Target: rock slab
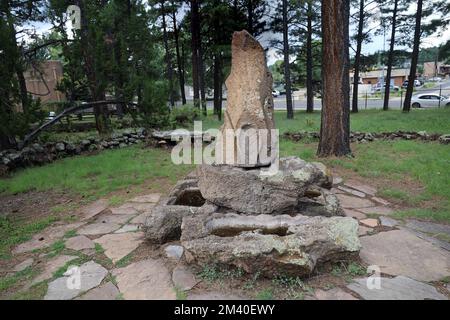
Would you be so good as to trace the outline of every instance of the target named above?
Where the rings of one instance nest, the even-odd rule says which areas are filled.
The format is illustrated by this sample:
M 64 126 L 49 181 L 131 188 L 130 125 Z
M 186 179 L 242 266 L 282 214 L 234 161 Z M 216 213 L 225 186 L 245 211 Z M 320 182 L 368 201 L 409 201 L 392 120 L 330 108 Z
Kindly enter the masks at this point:
M 157 259 L 149 259 L 128 265 L 127 267 L 113 270 L 113 274 L 116 278 L 118 288 L 123 295 L 123 298 L 129 300 L 164 300 L 175 299 L 176 297 L 175 291 L 171 283 L 171 277 L 168 270 L 161 260 Z
M 358 236 L 358 224 L 355 219 L 344 217 L 333 217 L 329 218 L 301 216 L 292 217 L 287 215 L 274 216 L 270 215 L 244 215 L 216 213 L 199 217 L 187 217 L 183 219 L 181 243 L 194 262 L 203 265 L 216 263 L 243 268 L 246 272 L 251 273 L 260 272 L 268 278 L 280 273 L 296 276 L 302 276 L 310 274 L 319 263 L 336 259 L 343 259 L 356 255 L 361 247 Z
M 355 279 L 354 282 L 347 286 L 347 288 L 359 294 L 364 300 L 423 300 L 427 299 L 438 300 L 447 300 L 447 297 L 437 291 L 433 286 L 402 276 L 398 276 L 394 278 L 381 278 L 380 289 L 372 288 L 374 289 L 369 289 L 367 285 L 367 278 Z
M 379 265 L 382 273 L 393 275 L 402 275 L 420 281 L 438 281 L 450 274 L 450 255 L 447 251 L 443 250 L 405 230 L 395 230 L 384 232 L 371 236 L 361 237 L 362 248 L 360 254 L 361 258 L 369 265 Z

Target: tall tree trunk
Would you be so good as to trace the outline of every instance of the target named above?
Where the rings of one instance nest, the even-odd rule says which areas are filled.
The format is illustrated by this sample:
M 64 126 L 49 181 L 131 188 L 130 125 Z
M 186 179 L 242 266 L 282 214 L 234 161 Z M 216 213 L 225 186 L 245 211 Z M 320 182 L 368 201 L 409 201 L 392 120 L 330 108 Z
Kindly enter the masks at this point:
M 321 120 L 320 139 L 317 153 L 319 157 L 336 156 L 343 156 L 351 153 L 349 137 L 350 131 L 349 104 L 349 96 L 350 86 L 348 74 L 349 74 L 349 15 L 350 7 L 349 0 L 326 0 L 322 4 L 323 61 L 322 62 L 323 94 Z
M 182 100 L 182 104 L 185 105 L 186 103 L 185 85 L 185 81 L 181 58 L 180 51 L 179 37 L 179 33 L 176 21 L 176 10 L 174 4 L 172 0 L 173 12 L 172 10 L 173 28 L 175 42 L 176 54 L 178 73 L 180 89 L 181 98 Z
M 119 101 L 125 101 L 124 92 L 124 78 L 122 70 L 123 66 L 122 59 L 122 50 L 121 39 L 116 38 L 115 36 L 113 49 L 114 53 L 114 57 L 116 65 L 115 80 L 115 99 Z M 119 118 L 123 118 L 125 107 L 124 103 L 119 103 L 115 106 L 117 106 L 117 114 Z M 119 23 L 116 18 L 114 25 L 114 30 L 118 35 L 119 31 Z
M 293 119 L 294 116 L 293 111 L 292 101 L 291 84 L 290 74 L 289 55 L 289 46 L 288 31 L 287 8 L 287 0 L 283 0 L 283 44 L 284 66 L 284 73 L 285 83 L 286 95 L 287 117 L 289 119 Z
M 197 43 L 197 59 L 198 63 L 199 81 L 200 93 L 202 109 L 204 115 L 207 116 L 206 88 L 205 90 L 205 70 L 203 56 L 203 51 L 201 37 L 201 27 L 200 16 L 199 12 L 197 12 L 195 23 L 197 28 L 195 28 L 197 33 L 196 37 Z M 200 4 L 197 6 L 197 10 L 199 11 Z
M 385 93 L 384 97 L 383 110 L 387 111 L 389 107 L 390 87 L 390 85 L 392 69 L 394 54 L 395 37 L 397 20 L 398 2 L 398 0 L 394 0 L 394 6 L 392 20 L 392 27 L 390 43 L 390 47 L 388 57 L 388 62 L 386 78 L 385 85 Z
M 198 0 L 190 0 L 191 10 L 191 34 L 192 68 L 193 94 L 194 106 L 200 110 L 199 80 L 199 75 L 198 52 L 198 47 L 197 32 L 196 27 L 197 29 L 198 13 Z
M 167 30 L 166 21 L 165 5 L 164 4 L 164 0 L 160 2 L 161 6 L 162 23 L 163 29 L 163 40 L 165 49 L 166 57 L 167 73 L 169 84 L 169 95 L 170 103 L 171 107 L 174 107 L 175 103 L 174 93 L 173 82 L 173 71 L 170 51 L 169 47 Z
M 306 77 L 307 99 L 307 105 L 306 112 L 310 113 L 314 111 L 314 103 L 313 80 L 313 66 L 312 43 L 312 35 L 313 31 L 312 26 L 312 0 L 309 0 L 307 4 L 308 8 L 307 25 L 307 32 L 306 55 Z
M 253 36 L 254 36 L 253 21 L 253 5 L 252 0 L 247 0 L 247 31 Z
M 222 84 L 221 81 L 221 69 L 220 56 L 220 52 L 215 52 L 214 57 L 214 72 L 213 70 L 214 76 L 214 80 L 213 78 L 214 86 L 214 114 L 217 115 L 219 114 L 219 111 L 221 107 L 219 104 L 220 104 L 220 88 Z
M 359 17 L 357 39 L 357 46 L 355 55 L 354 68 L 353 90 L 352 105 L 352 112 L 357 114 L 358 110 L 358 94 L 359 84 L 360 62 L 361 52 L 362 48 L 363 36 L 363 30 L 365 17 L 364 6 L 364 0 L 360 0 Z
M 416 77 L 416 73 L 418 60 L 420 43 L 421 33 L 421 24 L 422 12 L 423 0 L 418 0 L 417 5 L 417 9 L 415 23 L 414 43 L 411 61 L 411 65 L 410 72 L 408 79 L 408 84 L 406 92 L 405 97 L 403 108 L 403 112 L 409 112 L 411 107 L 411 100 L 414 86 L 414 82 Z
M 88 81 L 88 85 L 92 101 L 100 101 L 105 99 L 105 93 L 99 89 L 98 83 L 98 77 L 95 70 L 95 63 L 94 50 L 92 41 L 89 37 L 88 24 L 86 17 L 85 2 L 78 0 L 74 3 L 80 8 L 81 14 L 81 18 L 80 20 L 81 24 L 80 37 L 85 71 Z M 96 129 L 100 135 L 106 135 L 110 133 L 110 126 L 108 116 L 108 105 L 97 105 L 93 107 L 96 123 Z

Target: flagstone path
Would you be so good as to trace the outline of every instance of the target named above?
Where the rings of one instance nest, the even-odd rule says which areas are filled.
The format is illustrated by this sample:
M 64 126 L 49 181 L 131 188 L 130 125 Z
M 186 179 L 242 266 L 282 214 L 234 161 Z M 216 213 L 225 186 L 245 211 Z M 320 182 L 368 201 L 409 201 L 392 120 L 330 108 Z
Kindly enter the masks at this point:
M 99 299 L 103 300 L 118 299 L 176 299 L 182 291 L 186 299 L 246 299 L 241 294 L 210 289 L 206 284 L 199 286 L 201 281 L 184 261 L 184 249 L 176 242 L 157 248 L 146 243 L 141 228 L 147 214 L 159 200 L 160 194 L 150 194 L 134 198 L 118 207 L 109 207 L 105 198 L 81 209 L 78 213 L 79 221 L 71 223 L 53 225 L 28 241 L 17 246 L 13 251 L 15 259 L 19 262 L 11 272 L 20 272 L 29 267 L 36 267 L 40 272 L 23 290 L 43 281 L 49 281 L 45 299 Z M 372 277 L 355 279 L 349 284 L 325 290 L 317 289 L 305 298 L 322 300 L 327 299 L 345 300 L 356 299 L 448 299 L 450 295 L 448 283 L 450 279 L 450 244 L 434 236 L 443 234 L 450 239 L 450 226 L 410 219 L 402 221 L 389 217 L 396 209 L 389 202 L 376 196 L 376 189 L 370 186 L 338 178 L 333 190 L 340 200 L 346 215 L 360 221 L 359 233 L 362 245 L 360 256 L 365 264 L 379 267 L 381 274 L 381 289 L 368 289 L 367 282 L 376 280 Z M 64 254 L 54 255 L 46 249 L 58 241 L 64 241 Z M 71 262 L 79 268 L 70 268 Z M 62 268 L 67 271 L 57 273 Z

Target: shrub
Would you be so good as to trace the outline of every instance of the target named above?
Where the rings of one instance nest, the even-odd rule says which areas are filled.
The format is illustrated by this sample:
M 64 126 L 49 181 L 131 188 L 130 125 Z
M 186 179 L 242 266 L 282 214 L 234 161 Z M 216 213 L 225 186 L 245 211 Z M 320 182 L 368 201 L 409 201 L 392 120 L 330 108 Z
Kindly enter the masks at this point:
M 186 126 L 192 124 L 193 121 L 201 118 L 201 113 L 200 109 L 196 108 L 192 105 L 184 105 L 186 106 L 172 108 L 173 109 L 170 115 L 170 120 L 173 127 L 180 126 Z

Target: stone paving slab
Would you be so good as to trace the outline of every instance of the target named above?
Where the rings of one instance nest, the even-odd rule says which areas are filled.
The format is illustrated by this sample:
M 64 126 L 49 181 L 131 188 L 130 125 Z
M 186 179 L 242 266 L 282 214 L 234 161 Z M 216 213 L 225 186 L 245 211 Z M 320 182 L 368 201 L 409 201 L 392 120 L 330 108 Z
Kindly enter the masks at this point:
M 138 214 L 138 210 L 134 208 L 131 204 L 127 203 L 126 203 L 118 207 L 109 208 L 112 214 L 125 215 L 134 215 Z
M 373 229 L 368 227 L 363 226 L 359 226 L 358 229 L 358 234 L 359 236 L 363 236 L 367 234 L 372 231 L 373 231 Z
M 33 258 L 29 258 L 14 266 L 13 271 L 16 272 L 20 272 L 26 269 L 32 265 L 34 261 L 34 259 Z
M 135 300 L 167 300 L 176 298 L 176 294 L 171 282 L 171 277 L 169 271 L 164 264 L 162 260 L 156 259 L 149 259 L 133 263 L 124 268 L 116 269 L 111 272 L 116 277 L 117 285 L 124 299 Z
M 115 300 L 119 297 L 120 293 L 117 287 L 111 282 L 108 282 L 100 286 L 89 291 L 78 298 L 75 300 Z
M 379 197 L 372 197 L 372 201 L 373 200 L 378 203 L 379 203 L 384 206 L 389 206 L 390 204 L 391 203 L 386 200 Z
M 72 237 L 66 240 L 65 245 L 66 248 L 79 251 L 79 250 L 88 249 L 94 249 L 95 247 L 95 243 L 84 235 L 82 235 L 78 236 Z
M 190 270 L 189 268 L 183 265 L 179 265 L 173 270 L 172 279 L 173 282 L 175 286 L 181 290 L 186 291 L 190 290 L 196 285 L 199 283 L 195 276 Z
M 144 224 L 147 217 L 149 213 L 147 212 L 148 213 L 143 213 L 134 218 L 130 221 L 130 223 L 137 224 Z
M 447 300 L 447 297 L 437 291 L 433 286 L 402 276 L 398 276 L 394 278 L 381 278 L 381 289 L 369 289 L 367 286 L 367 278 L 354 279 L 354 282 L 347 286 L 351 290 L 357 293 L 366 300 L 423 300 L 427 299 L 438 300 Z
M 105 251 L 104 254 L 109 258 L 115 263 L 130 253 L 138 247 L 144 240 L 144 234 L 141 232 L 134 232 L 130 233 L 108 234 L 94 240 L 94 242 L 100 244 Z
M 405 225 L 408 228 L 419 231 L 427 233 L 438 234 L 445 234 L 450 236 L 450 225 L 442 224 L 431 222 L 421 221 L 413 219 L 408 219 Z
M 340 201 L 341 206 L 344 208 L 353 209 L 357 208 L 359 211 L 359 208 L 371 207 L 375 206 L 373 202 L 367 199 L 364 199 L 344 194 L 338 194 L 336 195 Z
M 108 208 L 108 200 L 104 199 L 100 199 L 80 209 L 81 220 L 83 221 L 88 220 L 94 217 L 102 212 Z
M 181 259 L 182 255 L 183 255 L 184 249 L 182 246 L 176 245 L 170 245 L 164 248 L 165 253 L 168 258 L 173 259 L 177 261 Z
M 161 194 L 157 193 L 152 193 L 154 194 L 150 194 L 139 196 L 138 196 L 130 200 L 132 202 L 151 203 L 156 203 L 160 200 Z
M 328 290 L 327 291 L 319 289 L 315 291 L 315 293 L 314 297 L 318 300 L 358 300 L 357 298 L 350 294 L 339 288 L 335 288 Z
M 81 293 L 98 286 L 106 276 L 108 272 L 105 268 L 93 261 L 89 261 L 79 267 L 79 272 L 80 280 L 77 287 L 76 276 L 71 273 L 74 269 L 69 269 L 64 275 L 64 276 L 49 283 L 47 294 L 45 295 L 44 300 L 69 300 L 74 298 Z
M 344 186 L 354 189 L 369 195 L 373 196 L 376 194 L 377 190 L 377 189 L 371 186 L 365 185 L 351 180 L 344 182 Z
M 399 223 L 399 221 L 388 217 L 381 216 L 380 218 L 379 216 L 380 223 L 382 226 L 389 227 L 394 227 L 398 225 Z
M 350 194 L 358 197 L 365 198 L 366 196 L 366 194 L 362 192 L 349 188 L 348 188 L 344 186 L 338 186 L 337 188 L 340 190 Z
M 349 209 L 345 209 L 345 208 L 343 209 L 346 216 L 349 217 L 356 218 L 354 219 L 361 220 L 367 218 L 367 216 L 363 213 L 359 212 L 355 210 Z
M 372 228 L 377 227 L 378 225 L 378 221 L 377 219 L 370 218 L 366 219 L 360 220 L 360 223 L 364 225 L 365 226 Z
M 121 227 L 119 224 L 115 223 L 103 223 L 99 222 L 101 223 L 95 223 L 87 225 L 78 230 L 77 233 L 81 235 L 101 235 L 110 233 L 120 228 Z
M 450 274 L 450 255 L 448 251 L 443 250 L 405 230 L 392 230 L 394 231 L 382 232 L 371 236 L 367 236 L 360 238 L 362 248 L 360 252 L 360 256 L 367 264 L 380 266 L 382 273 L 393 275 L 403 275 L 419 281 L 438 281 Z
M 53 274 L 67 263 L 78 258 L 78 256 L 61 255 L 55 257 L 51 259 L 46 262 L 43 268 L 43 272 L 37 276 L 37 277 L 32 280 L 32 285 L 36 284 L 43 281 L 47 280 L 53 277 Z
M 394 210 L 388 207 L 378 206 L 373 207 L 359 208 L 358 210 L 366 214 L 374 214 L 385 215 L 389 215 L 393 213 L 394 211 Z
M 124 224 L 133 217 L 129 215 L 109 214 L 107 215 L 103 215 L 98 217 L 95 221 L 95 223 L 107 223 Z
M 126 224 L 119 229 L 114 232 L 116 234 L 130 232 L 135 232 L 139 230 L 139 226 L 135 224 Z
M 52 245 L 55 241 L 59 240 L 63 237 L 66 232 L 71 230 L 76 229 L 85 224 L 86 223 L 80 222 L 75 223 L 62 225 L 51 226 L 45 229 L 44 231 L 33 236 L 32 239 L 17 246 L 12 250 L 13 254 L 18 254 L 32 251 L 37 249 L 41 249 Z

